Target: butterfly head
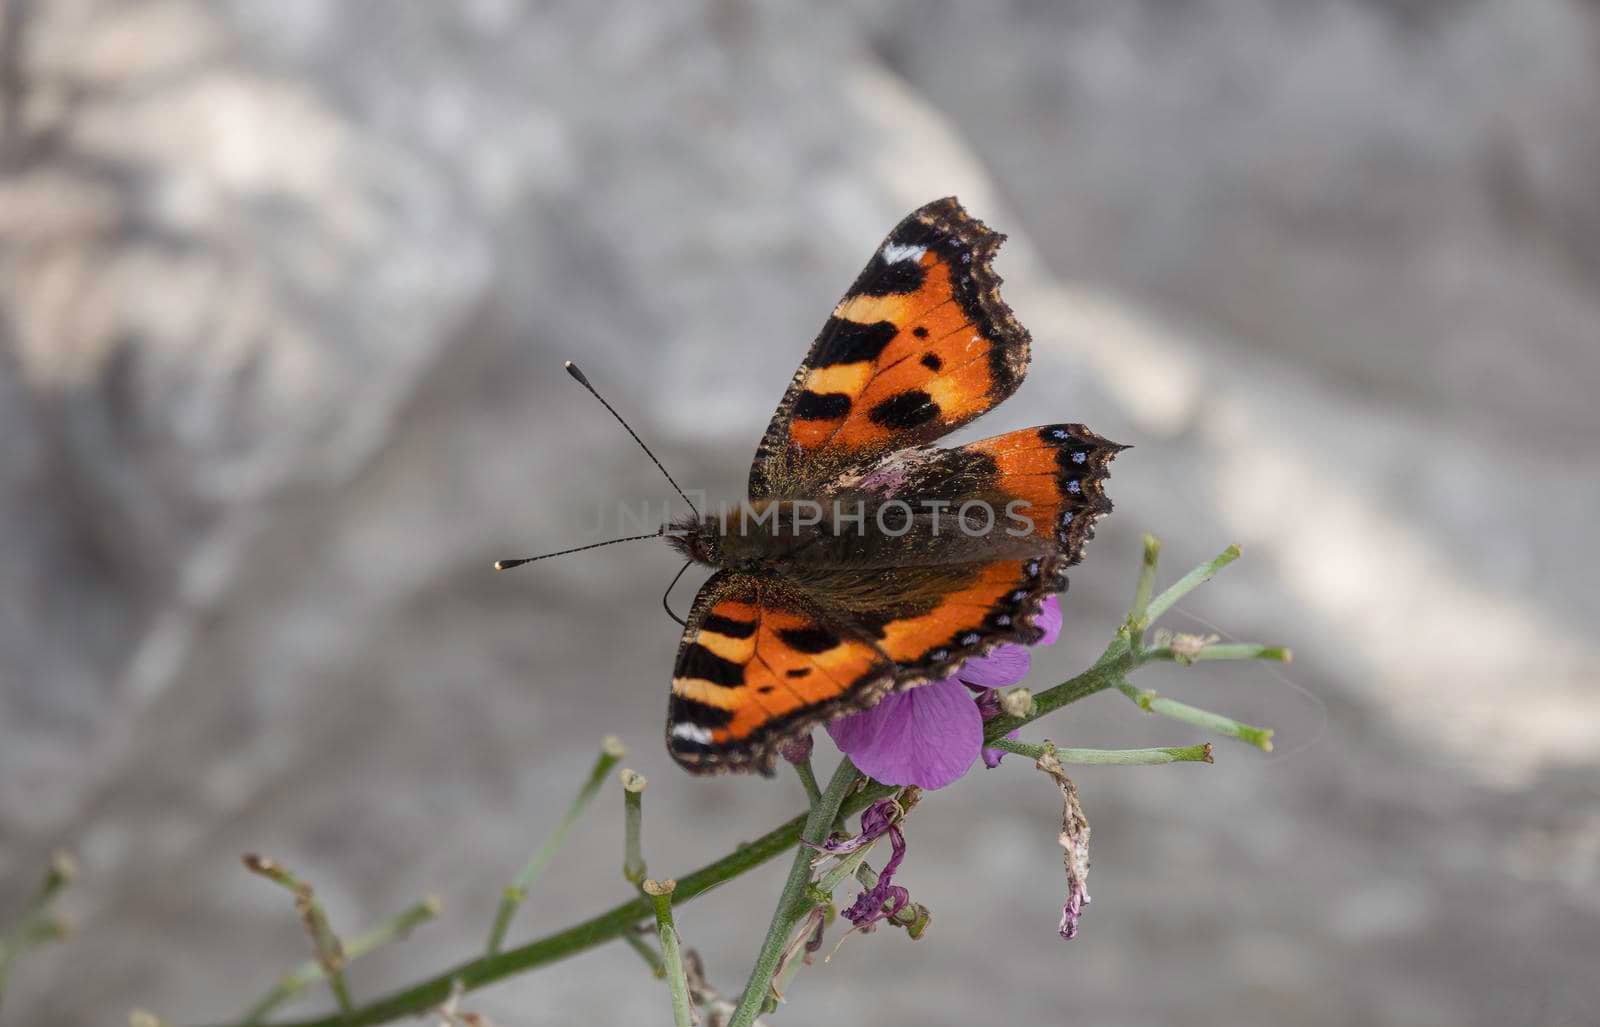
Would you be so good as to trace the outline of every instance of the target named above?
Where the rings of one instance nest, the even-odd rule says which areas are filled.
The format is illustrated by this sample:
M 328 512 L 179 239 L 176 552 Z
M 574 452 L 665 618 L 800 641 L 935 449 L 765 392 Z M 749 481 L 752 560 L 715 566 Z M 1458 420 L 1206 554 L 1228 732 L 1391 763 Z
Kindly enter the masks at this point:
M 693 515 L 686 515 L 669 523 L 664 530 L 670 546 L 692 561 L 712 566 L 721 566 L 723 562 L 722 539 L 717 518 L 704 518 Z

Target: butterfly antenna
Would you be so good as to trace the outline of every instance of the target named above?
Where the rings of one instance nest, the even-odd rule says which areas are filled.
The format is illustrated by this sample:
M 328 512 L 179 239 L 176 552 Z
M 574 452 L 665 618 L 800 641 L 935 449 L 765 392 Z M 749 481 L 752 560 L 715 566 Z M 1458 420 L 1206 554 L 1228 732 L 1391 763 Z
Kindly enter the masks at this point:
M 563 364 L 568 373 L 595 397 L 629 434 L 666 478 L 698 520 L 700 516 L 699 511 L 655 455 L 631 427 L 597 391 L 578 367 L 570 360 Z
M 682 626 L 687 626 L 685 620 L 677 616 L 670 607 L 669 600 L 671 592 L 683 575 L 694 562 L 692 560 L 686 562 L 674 576 L 663 595 L 662 604 L 669 617 Z
M 652 533 L 618 538 L 582 546 L 525 558 L 502 559 L 495 562 L 494 569 L 500 571 L 512 569 L 531 562 L 606 546 L 623 542 L 661 537 L 664 533 L 664 528 Z

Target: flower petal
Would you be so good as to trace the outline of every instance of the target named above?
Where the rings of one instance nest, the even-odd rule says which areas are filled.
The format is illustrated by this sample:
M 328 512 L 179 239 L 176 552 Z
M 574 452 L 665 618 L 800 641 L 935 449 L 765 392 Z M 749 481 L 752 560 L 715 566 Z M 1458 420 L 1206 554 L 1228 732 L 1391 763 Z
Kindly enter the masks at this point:
M 978 685 L 990 688 L 1013 685 L 1021 681 L 1029 671 L 1031 662 L 1027 647 L 1007 643 L 998 646 L 988 654 L 968 661 L 957 674 L 960 679 L 970 685 Z
M 1059 596 L 1052 594 L 1046 598 L 1034 623 L 1046 632 L 1037 644 L 1046 645 L 1055 643 L 1061 633 L 1063 618 Z
M 993 769 L 999 766 L 1003 758 L 1007 753 L 1001 749 L 984 747 L 981 752 L 982 757 L 987 768 Z M 1010 740 L 1016 741 L 1020 735 L 1020 729 L 1008 733 L 1005 737 Z
M 883 783 L 937 789 L 956 781 L 970 768 L 982 748 L 983 728 L 982 716 L 966 687 L 952 678 L 889 695 L 870 710 L 835 720 L 827 725 L 828 733 L 862 772 Z

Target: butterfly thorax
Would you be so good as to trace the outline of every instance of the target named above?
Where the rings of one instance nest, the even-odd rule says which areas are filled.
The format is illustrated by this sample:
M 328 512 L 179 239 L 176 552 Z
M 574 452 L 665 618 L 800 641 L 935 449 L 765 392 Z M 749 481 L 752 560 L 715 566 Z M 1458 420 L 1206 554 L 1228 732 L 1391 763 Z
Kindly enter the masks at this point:
M 749 502 L 716 515 L 681 519 L 668 526 L 668 542 L 690 559 L 717 568 L 755 574 L 775 574 L 804 579 L 826 568 L 870 569 L 963 564 L 1005 556 L 1023 557 L 1045 552 L 1048 547 L 1004 517 L 960 518 L 948 503 L 921 503 L 900 498 L 888 502 L 857 496 L 814 500 L 792 499 Z
M 838 532 L 838 524 L 829 517 L 823 505 L 800 500 L 774 501 L 765 500 L 739 505 L 708 516 L 682 518 L 667 525 L 668 543 L 693 561 L 721 569 L 753 573 L 773 570 L 792 561 L 825 557 L 825 552 L 836 548 L 827 543 Z

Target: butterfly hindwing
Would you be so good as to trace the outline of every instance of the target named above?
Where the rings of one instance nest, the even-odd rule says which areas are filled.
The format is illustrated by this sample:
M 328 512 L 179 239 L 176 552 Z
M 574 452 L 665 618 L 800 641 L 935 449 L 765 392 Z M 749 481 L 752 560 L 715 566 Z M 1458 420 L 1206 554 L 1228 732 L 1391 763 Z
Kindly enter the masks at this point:
M 889 453 L 874 465 L 846 473 L 823 488 L 822 495 L 864 496 L 873 501 L 902 500 L 923 508 L 930 503 L 942 503 L 956 528 L 986 529 L 1012 537 L 1026 536 L 1063 557 L 1069 566 L 1080 562 L 1085 543 L 1093 537 L 1093 524 L 1113 508 L 1104 488 L 1112 459 L 1125 447 L 1105 439 L 1081 424 L 1051 424 L 1012 432 L 952 448 L 921 447 Z
M 706 581 L 688 619 L 675 666 L 667 727 L 667 746 L 674 759 L 691 771 L 771 770 L 779 743 L 841 713 L 869 706 L 894 684 L 894 664 L 860 631 L 825 616 L 797 590 L 776 581 L 723 570 Z
M 931 441 L 987 412 L 1015 391 L 1028 367 L 1030 339 L 999 295 L 1000 280 L 990 263 L 1004 237 L 969 215 L 954 198 L 945 198 L 914 211 L 892 231 L 829 318 L 789 388 L 759 446 L 748 484 L 751 499 L 797 492 L 881 453 Z
M 1032 644 L 1043 634 L 1036 622 L 1045 597 L 1066 589 L 1065 561 L 1056 555 L 1043 553 L 1020 557 L 1010 556 L 966 564 L 906 568 L 893 573 L 898 599 L 875 609 L 854 605 L 842 589 L 849 587 L 844 581 L 830 582 L 825 576 L 808 582 L 817 601 L 846 614 L 895 665 L 897 689 L 955 676 L 967 660 L 986 654 L 1002 643 Z

